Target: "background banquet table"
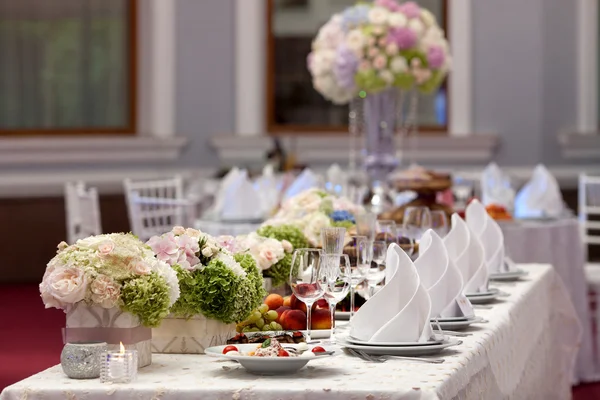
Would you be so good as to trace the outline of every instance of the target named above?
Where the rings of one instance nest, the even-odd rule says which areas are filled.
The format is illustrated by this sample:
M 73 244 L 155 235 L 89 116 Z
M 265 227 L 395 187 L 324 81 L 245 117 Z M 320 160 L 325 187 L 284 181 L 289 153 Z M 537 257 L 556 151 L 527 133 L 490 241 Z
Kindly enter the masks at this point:
M 581 238 L 578 221 L 574 218 L 564 218 L 566 219 L 539 221 L 531 220 L 518 220 L 501 224 L 508 256 L 517 263 L 541 263 L 553 265 L 558 274 L 562 279 L 566 286 L 581 322 L 583 330 L 582 342 L 575 372 L 575 381 L 596 381 L 600 379 L 600 361 L 594 351 L 587 288 L 584 269 L 585 257 L 584 245 Z
M 368 363 L 344 354 L 325 360 L 316 360 L 295 375 L 270 377 L 251 375 L 235 363 L 197 355 L 154 355 L 153 365 L 140 370 L 138 381 L 124 385 L 105 385 L 96 380 L 68 380 L 58 365 L 7 388 L 0 396 L 0 400 L 73 398 L 93 400 L 110 396 L 112 400 L 145 398 L 176 399 L 303 399 L 311 398 L 330 399 L 425 399 L 570 398 L 571 375 L 581 331 L 577 317 L 564 286 L 550 265 L 521 265 L 529 274 L 525 280 L 513 285 L 502 285 L 502 290 L 511 295 L 497 302 L 492 309 L 478 309 L 477 313 L 488 321 L 470 329 L 472 336 L 465 337 L 462 344 L 444 353 L 445 363 L 439 365 L 393 360 L 383 363 Z

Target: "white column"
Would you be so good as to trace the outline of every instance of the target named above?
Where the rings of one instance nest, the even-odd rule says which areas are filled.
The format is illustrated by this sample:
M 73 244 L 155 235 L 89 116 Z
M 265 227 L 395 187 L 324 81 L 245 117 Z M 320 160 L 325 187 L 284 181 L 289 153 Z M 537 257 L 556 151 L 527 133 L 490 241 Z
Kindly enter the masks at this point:
M 151 112 L 149 116 L 150 123 L 148 125 L 151 135 L 155 137 L 166 138 L 174 136 L 175 132 L 175 64 L 176 60 L 175 47 L 175 0 L 144 0 L 150 2 L 151 18 L 151 37 L 146 39 L 151 41 L 151 56 L 152 62 L 150 67 L 151 73 L 150 107 Z
M 577 111 L 578 115 L 577 126 L 577 132 L 590 134 L 598 131 L 598 79 L 598 0 L 577 0 L 577 68 L 578 78 Z
M 454 0 L 448 3 L 449 11 L 448 32 L 453 60 L 453 64 L 449 79 L 450 96 L 448 100 L 450 113 L 448 130 L 451 136 L 466 136 L 472 133 L 472 37 L 472 0 Z
M 236 70 L 235 78 L 236 82 L 236 135 L 245 136 L 261 135 L 265 133 L 266 103 L 265 90 L 266 50 L 266 0 L 236 0 L 236 56 L 235 60 Z

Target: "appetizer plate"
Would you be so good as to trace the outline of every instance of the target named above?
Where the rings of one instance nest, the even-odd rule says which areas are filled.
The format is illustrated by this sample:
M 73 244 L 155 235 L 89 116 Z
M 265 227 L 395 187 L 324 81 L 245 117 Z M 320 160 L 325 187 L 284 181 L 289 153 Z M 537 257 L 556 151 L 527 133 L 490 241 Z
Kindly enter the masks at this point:
M 444 321 L 440 319 L 438 321 L 439 325 L 442 330 L 453 330 L 457 331 L 459 330 L 463 330 L 467 328 L 472 324 L 482 322 L 483 318 L 475 316 L 470 318 L 461 320 L 452 320 L 454 321 L 448 320 Z M 438 325 L 432 322 L 434 329 Z
M 493 281 L 516 281 L 527 275 L 528 273 L 527 271 L 521 270 L 519 268 L 519 270 L 507 272 L 500 273 L 490 274 L 489 279 Z
M 328 358 L 339 353 L 339 349 L 334 346 L 323 346 L 327 352 L 334 352 L 321 355 L 316 355 L 310 351 L 315 346 L 309 346 L 309 349 L 304 354 L 297 357 L 262 357 L 242 355 L 257 349 L 261 345 L 255 344 L 236 344 L 235 347 L 239 350 L 241 354 L 221 354 L 226 345 L 212 347 L 205 349 L 205 353 L 209 356 L 227 359 L 239 362 L 248 372 L 263 375 L 276 375 L 293 373 L 304 367 L 308 362 L 323 358 Z M 297 344 L 281 344 L 285 348 L 298 348 Z
M 346 338 L 339 338 L 337 341 L 340 346 L 363 351 L 368 354 L 379 355 L 415 356 L 421 356 L 438 354 L 446 348 L 462 344 L 462 341 L 452 338 L 447 338 L 441 343 L 437 344 L 413 346 L 374 346 L 370 345 L 368 346 L 355 344 L 348 342 Z

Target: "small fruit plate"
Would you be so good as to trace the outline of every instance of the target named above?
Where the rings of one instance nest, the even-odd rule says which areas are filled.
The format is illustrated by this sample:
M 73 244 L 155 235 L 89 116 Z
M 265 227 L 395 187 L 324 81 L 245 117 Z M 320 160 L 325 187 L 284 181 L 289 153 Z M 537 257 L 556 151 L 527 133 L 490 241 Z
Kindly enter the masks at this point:
M 208 356 L 222 358 L 236 361 L 244 367 L 249 373 L 264 375 L 277 375 L 294 373 L 304 367 L 308 362 L 324 358 L 328 358 L 341 352 L 336 346 L 324 346 L 325 353 L 313 353 L 312 349 L 316 347 L 311 347 L 296 357 L 291 356 L 287 357 L 260 357 L 247 355 L 248 353 L 256 350 L 261 345 L 253 344 L 239 344 L 235 346 L 239 351 L 223 354 L 223 350 L 228 346 L 216 346 L 205 349 L 205 352 Z M 306 348 L 306 344 L 283 344 L 283 348 L 299 351 Z

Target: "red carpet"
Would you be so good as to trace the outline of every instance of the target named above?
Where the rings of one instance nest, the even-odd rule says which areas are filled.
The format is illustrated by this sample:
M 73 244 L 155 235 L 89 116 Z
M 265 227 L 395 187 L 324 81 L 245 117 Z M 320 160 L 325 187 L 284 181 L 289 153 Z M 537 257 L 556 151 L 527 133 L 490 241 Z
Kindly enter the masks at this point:
M 0 285 L 0 303 L 3 307 L 0 326 L 0 390 L 9 385 L 56 364 L 60 362 L 60 354 L 62 347 L 61 329 L 64 325 L 65 316 L 62 311 L 54 309 L 46 310 L 39 296 L 37 285 Z M 573 400 L 585 400 L 600 399 L 600 383 L 577 386 L 573 391 Z

